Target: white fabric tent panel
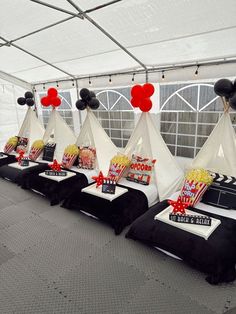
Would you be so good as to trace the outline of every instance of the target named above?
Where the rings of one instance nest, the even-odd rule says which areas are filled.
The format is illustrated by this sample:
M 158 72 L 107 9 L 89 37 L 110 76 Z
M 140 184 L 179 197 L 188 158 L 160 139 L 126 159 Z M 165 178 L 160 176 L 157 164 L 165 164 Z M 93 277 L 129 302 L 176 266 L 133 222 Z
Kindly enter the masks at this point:
M 68 17 L 69 16 L 58 11 L 52 10 L 46 7 L 32 2 L 27 0 L 2 0 L 1 3 L 0 18 L 0 22 L 1 36 L 6 37 L 6 39 L 11 40 L 53 23 Z M 62 5 L 62 3 L 67 1 L 57 0 L 52 2 L 56 5 Z M 73 9 L 70 10 L 73 11 Z
M 20 126 L 24 119 L 27 110 L 27 106 L 20 106 L 16 104 L 16 99 L 24 94 L 25 90 L 15 85 L 11 85 L 4 80 L 0 80 L 0 105 L 1 109 L 0 122 L 0 148 L 2 149 L 9 138 L 18 134 Z
M 66 77 L 66 74 L 48 65 L 45 65 L 44 62 L 41 66 L 25 70 L 20 72 L 16 72 L 12 73 L 12 74 L 21 79 L 32 83 L 33 82 L 45 81 L 50 80 L 57 79 L 61 79 Z
M 122 1 L 101 10 L 95 11 L 88 15 L 95 19 L 95 20 L 125 46 L 130 48 L 134 46 L 144 45 L 157 42 L 155 41 L 166 40 L 186 36 L 192 36 L 193 34 L 215 30 L 230 26 L 235 26 L 236 5 L 234 0 L 228 0 L 223 2 L 208 0 L 190 0 L 186 1 L 180 0 L 177 1 L 173 0 L 159 1 L 151 0 L 130 0 L 128 1 Z M 77 1 L 84 6 L 87 6 L 87 0 Z M 230 12 L 225 8 L 230 8 Z
M 96 148 L 97 164 L 98 169 L 102 171 L 105 176 L 107 175 L 109 169 L 110 161 L 118 152 L 118 148 L 116 147 L 108 136 L 91 110 L 87 110 L 87 115 L 79 134 L 76 143 L 79 146 L 91 146 Z
M 63 119 L 58 112 L 57 112 L 55 108 L 51 113 L 43 138 L 43 142 L 47 143 L 50 138 L 51 133 L 55 137 L 51 140 L 56 143 L 56 147 L 54 155 L 54 158 L 59 162 L 61 162 L 66 147 L 71 144 L 75 144 L 76 140 L 76 138 L 73 132 Z
M 169 42 L 153 44 L 148 45 L 130 49 L 130 51 L 143 61 L 146 65 L 167 65 L 177 63 L 186 63 L 190 61 L 194 62 L 197 60 L 206 60 L 223 58 L 235 56 L 236 47 L 236 43 L 233 39 L 236 35 L 236 28 L 231 30 L 226 30 L 208 34 L 183 39 L 175 40 Z
M 154 179 L 157 185 L 160 201 L 168 197 L 175 191 L 179 188 L 183 180 L 184 173 L 170 152 L 161 135 L 159 131 L 155 126 L 151 117 L 150 113 L 142 113 L 142 114 L 130 138 L 124 151 L 127 155 L 131 156 L 133 154 L 139 154 L 143 157 L 149 157 L 157 160 L 154 167 Z
M 94 74 L 112 72 L 118 71 L 124 69 L 137 68 L 138 64 L 126 54 L 122 50 L 116 51 L 94 56 L 86 57 L 81 59 L 56 64 L 61 67 L 67 71 L 69 71 L 73 74 L 77 74 L 80 73 L 80 75 L 85 75 L 89 73 L 96 73 Z
M 116 50 L 118 46 L 115 44 L 90 23 L 86 20 L 82 20 L 77 18 L 55 26 L 40 33 L 35 34 L 31 36 L 18 41 L 17 44 L 27 50 L 38 55 L 42 58 L 54 63 L 72 60 L 86 56 L 95 55 L 109 51 Z
M 211 171 L 231 176 L 236 176 L 236 136 L 228 113 L 224 113 L 221 117 L 219 121 L 193 161 L 191 165 L 192 168 L 204 168 Z
M 5 47 L 5 46 L 0 48 L 0 70 L 8 73 L 13 74 L 16 72 L 22 71 L 31 68 L 35 68 L 44 65 L 44 63 L 25 53 L 13 47 Z

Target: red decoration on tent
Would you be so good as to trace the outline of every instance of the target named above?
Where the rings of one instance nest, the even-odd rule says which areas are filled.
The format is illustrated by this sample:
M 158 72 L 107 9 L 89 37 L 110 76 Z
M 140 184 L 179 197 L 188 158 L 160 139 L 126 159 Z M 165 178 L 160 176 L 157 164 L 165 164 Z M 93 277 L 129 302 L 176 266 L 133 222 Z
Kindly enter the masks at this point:
M 60 172 L 61 170 L 61 164 L 58 163 L 56 159 L 55 158 L 52 164 L 49 164 L 49 166 L 53 171 L 57 171 Z
M 108 179 L 106 177 L 105 178 L 102 172 L 103 171 L 100 171 L 98 176 L 92 176 L 92 179 L 96 181 L 96 188 L 97 188 L 101 185 L 103 184 L 104 179 Z
M 16 159 L 20 165 L 22 158 L 23 160 L 25 151 L 21 150 L 18 152 L 19 154 L 16 158 Z
M 170 204 L 173 208 L 173 209 L 172 213 L 175 214 L 179 212 L 182 214 L 185 214 L 186 213 L 185 210 L 189 205 L 189 203 L 183 202 L 182 201 L 180 197 L 176 200 L 178 201 L 168 200 L 169 206 Z
M 61 100 L 58 96 L 58 91 L 54 88 L 49 88 L 47 92 L 47 96 L 45 96 L 41 98 L 41 104 L 46 107 L 50 106 L 51 104 L 53 107 L 57 107 L 60 106 L 61 102 Z
M 140 110 L 144 112 L 147 112 L 151 110 L 152 106 L 152 102 L 150 98 L 153 95 L 154 91 L 155 90 L 153 85 L 149 83 L 147 83 L 142 86 L 140 85 L 136 85 L 132 87 L 131 91 L 131 95 L 132 97 L 131 102 L 132 106 L 136 108 L 139 107 Z

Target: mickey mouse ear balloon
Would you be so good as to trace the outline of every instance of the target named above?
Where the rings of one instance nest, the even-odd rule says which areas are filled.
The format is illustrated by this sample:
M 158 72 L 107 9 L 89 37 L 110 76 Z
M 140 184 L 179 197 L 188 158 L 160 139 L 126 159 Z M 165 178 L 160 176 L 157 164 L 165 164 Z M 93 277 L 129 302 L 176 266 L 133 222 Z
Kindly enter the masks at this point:
M 58 96 L 58 92 L 56 88 L 49 88 L 47 92 L 47 96 L 45 96 L 40 99 L 42 106 L 46 107 L 50 106 L 50 105 L 54 107 L 54 108 L 60 106 L 61 102 L 61 98 Z
M 130 101 L 133 107 L 135 108 L 139 108 L 141 111 L 146 112 L 150 111 L 152 107 L 152 102 L 150 98 L 154 93 L 155 89 L 153 85 L 149 83 L 147 83 L 142 86 L 140 85 L 136 85 L 132 87 L 131 91 L 131 95 L 132 97 Z
M 84 88 L 80 90 L 80 97 L 82 98 L 76 101 L 76 106 L 78 110 L 83 110 L 87 107 L 89 107 L 94 110 L 99 108 L 100 103 L 98 99 L 96 98 L 96 94 L 92 91 L 91 91 L 86 88 Z
M 23 95 L 26 97 L 20 97 L 17 99 L 17 103 L 22 106 L 26 104 L 28 106 L 33 106 L 35 103 L 34 98 L 33 100 L 34 96 L 33 93 L 29 91 L 28 91 Z

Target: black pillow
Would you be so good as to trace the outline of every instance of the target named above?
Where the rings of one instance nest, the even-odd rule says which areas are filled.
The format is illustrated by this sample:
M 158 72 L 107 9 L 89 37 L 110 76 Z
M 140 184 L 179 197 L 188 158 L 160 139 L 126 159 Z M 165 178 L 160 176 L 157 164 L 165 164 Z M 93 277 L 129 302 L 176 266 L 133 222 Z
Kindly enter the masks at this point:
M 48 161 L 53 161 L 54 157 L 55 147 L 56 149 L 56 143 L 47 143 L 44 148 L 43 152 L 43 156 L 42 159 Z
M 236 178 L 231 176 L 228 176 L 216 173 L 212 173 L 210 174 L 214 177 L 212 185 L 209 188 L 205 193 L 202 198 L 201 202 L 218 207 L 226 209 L 236 209 Z

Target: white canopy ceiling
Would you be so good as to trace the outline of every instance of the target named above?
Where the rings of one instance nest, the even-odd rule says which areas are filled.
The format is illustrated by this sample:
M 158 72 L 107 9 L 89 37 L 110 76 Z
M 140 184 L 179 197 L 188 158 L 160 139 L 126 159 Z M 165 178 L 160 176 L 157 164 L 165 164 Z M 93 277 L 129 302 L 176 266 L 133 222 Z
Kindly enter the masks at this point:
M 144 69 L 151 69 L 155 67 L 162 69 L 174 66 L 200 64 L 219 61 L 223 62 L 236 59 L 236 20 L 236 5 L 235 0 L 227 0 L 223 1 L 215 0 L 122 0 L 118 1 L 92 0 L 2 0 L 0 13 L 0 71 L 10 74 L 20 79 L 31 83 L 62 79 L 68 77 L 90 76 L 105 73 L 111 73 Z M 115 2 L 89 13 L 78 16 L 78 10 L 81 12 L 109 2 Z M 65 13 L 42 4 L 52 5 L 70 12 Z M 232 67 L 236 68 L 236 64 L 232 62 Z

